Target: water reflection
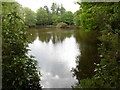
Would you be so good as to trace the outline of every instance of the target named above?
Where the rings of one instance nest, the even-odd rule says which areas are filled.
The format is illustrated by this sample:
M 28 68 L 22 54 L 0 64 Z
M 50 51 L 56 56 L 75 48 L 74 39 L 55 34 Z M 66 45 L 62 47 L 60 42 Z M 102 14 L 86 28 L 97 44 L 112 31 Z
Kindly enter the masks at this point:
M 74 30 L 70 30 L 72 29 L 68 30 L 67 28 L 67 30 L 52 28 L 53 29 L 45 28 L 41 28 L 37 29 L 30 29 L 29 32 L 30 32 L 29 39 L 33 42 L 36 38 L 38 36 L 40 40 L 40 41 L 45 42 L 49 42 L 52 38 L 52 41 L 54 44 L 58 42 L 62 42 L 66 37 L 71 37 L 72 33 L 73 35 Z
M 71 69 L 76 67 L 76 62 L 75 64 L 76 58 L 79 54 L 80 55 L 79 49 L 79 45 L 76 42 L 76 40 L 74 36 L 74 30 L 63 30 L 57 29 L 59 30 L 53 29 L 47 29 L 43 28 L 45 29 L 39 29 L 38 31 L 36 28 L 34 32 L 34 30 L 30 30 L 30 32 L 33 37 L 31 37 L 29 38 L 33 41 L 30 45 L 29 43 L 29 48 L 32 50 L 29 53 L 29 55 L 33 55 L 38 61 L 38 66 L 40 67 L 39 69 L 42 75 L 42 77 L 41 81 L 42 85 L 46 88 L 69 88 L 76 83 L 77 83 L 77 81 L 76 79 L 72 77 L 72 74 Z
M 92 32 L 87 32 L 80 30 L 82 31 L 76 31 L 76 34 L 75 35 L 77 43 L 79 43 L 79 47 L 80 49 L 81 55 L 78 56 L 76 62 L 77 64 L 76 69 L 75 67 L 72 71 L 74 72 L 74 77 L 75 75 L 78 80 L 80 84 L 80 80 L 83 79 L 90 77 L 92 77 L 94 74 L 94 70 L 95 66 L 94 63 L 98 63 L 98 53 L 97 46 L 98 48 L 97 43 L 98 43 L 97 36 L 97 32 L 91 31 Z
M 69 88 L 77 83 L 80 83 L 80 80 L 88 77 L 92 77 L 94 75 L 94 71 L 93 73 L 95 67 L 94 63 L 98 63 L 98 54 L 97 47 L 98 49 L 97 43 L 98 43 L 97 39 L 97 35 L 96 32 L 92 31 L 93 32 L 87 32 L 80 30 L 68 30 L 54 29 L 43 28 L 39 29 L 35 29 L 29 30 L 29 31 L 31 35 L 29 39 L 33 42 L 30 45 L 29 43 L 29 48 L 32 50 L 28 53 L 31 55 L 35 56 L 36 60 L 38 60 L 39 65 L 37 66 L 41 67 L 39 69 L 42 75 L 42 79 L 41 81 L 42 85 L 46 88 Z

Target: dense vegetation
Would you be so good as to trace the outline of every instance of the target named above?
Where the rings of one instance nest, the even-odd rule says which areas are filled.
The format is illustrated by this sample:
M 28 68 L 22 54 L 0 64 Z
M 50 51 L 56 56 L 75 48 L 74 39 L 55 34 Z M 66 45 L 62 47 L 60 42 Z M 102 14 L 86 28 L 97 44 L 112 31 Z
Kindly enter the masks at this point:
M 80 19 L 80 24 L 84 29 L 85 30 L 89 31 L 94 30 L 99 31 L 100 35 L 98 38 L 100 40 L 100 44 L 98 44 L 99 61 L 101 63 L 95 63 L 96 67 L 97 68 L 93 71 L 95 72 L 94 76 L 90 77 L 82 78 L 84 79 L 80 80 L 80 85 L 76 86 L 76 88 L 120 88 L 120 51 L 120 22 L 120 2 L 115 3 L 113 2 L 106 2 L 98 3 L 91 2 L 93 3 L 87 2 L 83 2 L 79 3 L 78 1 L 78 3 L 81 7 L 81 9 L 80 10 L 76 12 L 76 14 L 78 17 L 79 18 L 78 21 L 75 21 L 78 23 Z M 78 14 L 79 13 L 81 14 Z
M 27 56 L 28 48 L 27 50 L 28 42 L 28 35 L 23 18 L 24 18 L 23 11 L 22 7 L 17 3 L 2 3 L 2 39 L 2 73 L 2 89 L 5 90 L 22 90 L 26 89 L 33 90 L 41 89 L 40 82 L 40 75 L 38 71 L 37 70 L 37 62 L 38 61 L 34 60 L 33 56 Z
M 30 9 L 26 7 L 23 9 L 24 17 L 25 17 L 24 21 L 26 25 L 30 27 L 34 27 L 36 24 L 36 13 Z
M 52 5 L 50 9 L 49 10 L 48 6 L 40 7 L 35 14 L 35 12 L 34 12 L 28 8 L 24 8 L 25 19 L 25 23 L 29 26 L 32 27 L 36 25 L 41 25 L 39 26 L 43 25 L 41 26 L 46 25 L 56 25 L 61 22 L 63 22 L 69 25 L 73 25 L 73 13 L 70 11 L 66 11 L 62 4 L 60 5 L 55 4 L 57 3 L 52 3 Z

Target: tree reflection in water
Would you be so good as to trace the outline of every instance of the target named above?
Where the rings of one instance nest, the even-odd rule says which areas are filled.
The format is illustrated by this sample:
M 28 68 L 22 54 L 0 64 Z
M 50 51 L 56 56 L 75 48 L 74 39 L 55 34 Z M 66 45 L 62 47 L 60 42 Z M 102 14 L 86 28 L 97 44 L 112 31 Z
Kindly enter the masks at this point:
M 70 30 L 69 32 L 67 28 L 67 30 L 63 29 L 51 28 L 52 29 L 46 28 L 40 28 L 36 29 L 30 29 L 29 32 L 30 34 L 29 39 L 33 41 L 32 42 L 37 38 L 37 35 L 39 37 L 40 41 L 48 43 L 51 39 L 53 43 L 56 44 L 57 42 L 61 42 L 61 44 L 63 40 L 67 37 L 71 37 L 74 31 L 75 30 Z
M 87 31 L 85 31 L 79 30 L 81 31 L 77 31 L 75 34 L 76 40 L 78 44 L 79 42 L 79 46 L 81 54 L 82 55 L 80 55 L 76 58 L 76 62 L 77 64 L 76 68 L 73 68 L 72 71 L 74 72 L 73 76 L 76 76 L 77 79 L 80 84 L 80 80 L 91 77 L 94 75 L 94 71 L 95 67 L 94 63 L 98 63 L 98 53 L 97 46 L 98 48 L 97 44 L 98 40 L 97 39 L 97 35 L 95 31 L 89 31 L 91 32 Z
M 41 84 L 46 88 L 70 88 L 72 84 L 74 86 L 77 81 L 76 79 L 72 77 L 72 73 L 70 72 L 73 67 L 75 68 L 76 64 L 75 62 L 76 58 L 79 54 L 79 46 L 76 42 L 76 40 L 74 36 L 74 31 L 76 30 L 68 29 L 64 29 L 44 28 L 40 28 L 38 29 L 34 29 L 30 30 L 31 35 L 37 35 L 30 38 L 34 38 L 30 40 L 35 40 L 30 44 L 29 45 L 29 49 L 31 49 L 31 52 L 30 50 L 29 55 L 31 55 L 35 56 L 36 60 L 38 60 L 38 66 L 40 67 L 39 69 L 42 75 Z
M 43 28 L 39 29 L 31 30 L 30 34 L 34 35 L 36 36 L 31 37 L 33 41 L 37 39 L 42 42 L 44 43 L 45 42 L 47 46 L 47 43 L 51 43 L 50 42 L 54 44 L 54 45 L 59 43 L 63 43 L 63 42 L 66 38 L 70 38 L 72 35 L 75 39 L 77 44 L 78 44 L 80 52 L 79 50 L 79 53 L 81 54 L 76 54 L 80 56 L 76 56 L 76 67 L 75 67 L 72 69 L 73 75 L 78 81 L 80 84 L 80 80 L 83 79 L 90 77 L 92 77 L 94 75 L 94 71 L 95 67 L 94 63 L 98 63 L 99 60 L 98 56 L 98 52 L 97 47 L 98 49 L 97 42 L 98 44 L 97 36 L 97 32 L 93 31 L 89 32 L 80 30 L 78 32 L 77 28 L 76 30 L 67 30 L 69 29 L 65 30 L 59 29 L 56 30 L 56 28 L 54 29 Z M 67 57 L 66 57 L 67 59 L 69 58 Z M 38 34 L 33 34 L 36 33 Z M 61 54 L 63 53 L 62 51 Z M 53 52 L 55 52 L 54 50 Z M 49 58 L 50 60 L 50 57 Z

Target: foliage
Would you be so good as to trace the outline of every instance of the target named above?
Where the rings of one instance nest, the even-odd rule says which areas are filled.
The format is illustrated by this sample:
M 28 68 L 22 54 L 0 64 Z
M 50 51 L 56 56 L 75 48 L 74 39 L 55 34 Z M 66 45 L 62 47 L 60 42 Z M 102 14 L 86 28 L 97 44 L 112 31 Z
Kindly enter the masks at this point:
M 37 25 L 46 25 L 47 23 L 47 19 L 48 15 L 46 10 L 43 8 L 39 8 L 37 11 Z
M 81 10 L 80 18 L 81 22 L 81 26 L 83 26 L 83 28 L 90 30 L 95 30 L 97 25 L 95 24 L 98 22 L 95 21 L 94 14 L 94 9 L 95 3 L 82 3 L 80 4 L 82 9 Z
M 73 21 L 75 25 L 80 26 L 80 18 L 81 10 L 82 9 L 78 10 L 74 13 L 73 17 Z
M 68 25 L 72 25 L 73 23 L 73 13 L 70 11 L 68 11 L 64 13 L 61 17 L 61 21 L 68 24 Z
M 60 21 L 61 23 L 61 16 L 59 15 L 53 14 L 51 18 L 52 18 L 52 24 L 55 25 L 57 25 Z
M 47 23 L 45 24 L 50 25 L 51 25 L 53 21 L 52 18 L 52 14 L 47 6 L 44 6 L 44 10 L 45 9 L 47 13 L 47 17 L 46 17 L 47 19 Z
M 62 4 L 60 5 L 62 6 L 55 4 L 57 3 L 52 3 L 51 9 L 52 11 L 51 15 L 52 13 L 52 18 L 51 16 L 52 20 L 53 23 L 52 24 L 56 25 L 61 22 L 64 22 L 62 20 L 62 16 L 66 11 Z
M 64 14 L 66 11 L 62 4 L 61 3 L 60 11 L 60 15 Z
M 28 34 L 23 21 L 24 16 L 22 12 L 22 10 L 23 10 L 19 4 L 14 2 L 15 3 L 9 3 L 6 2 L 2 3 L 2 39 L 2 56 L 3 60 L 2 65 L 2 73 L 3 71 L 2 78 L 2 85 L 3 90 L 13 90 L 11 89 L 18 90 L 28 89 L 31 90 L 37 90 L 38 88 L 41 89 L 40 82 L 40 75 L 38 74 L 37 67 L 36 68 L 37 63 L 36 60 L 34 60 L 32 56 L 30 57 L 26 55 L 28 51 L 28 49 L 26 49 L 28 45 L 28 37 L 27 39 Z
M 57 12 L 58 8 L 56 3 L 52 3 L 51 9 L 53 14 L 56 14 L 58 11 Z
M 36 24 L 36 13 L 30 9 L 26 7 L 24 9 L 25 22 L 25 24 L 29 26 L 29 27 L 37 25 Z
M 80 85 L 76 86 L 76 88 L 120 88 L 120 66 L 119 62 L 120 58 L 119 53 L 120 55 L 120 46 L 119 48 L 120 42 L 120 23 L 119 25 L 120 19 L 120 2 L 116 2 L 93 3 L 95 2 L 90 3 L 86 2 L 81 2 L 83 3 L 78 3 L 80 4 L 82 9 L 81 8 L 81 13 L 80 18 L 81 24 L 84 29 L 92 30 L 96 30 L 100 31 L 101 36 L 99 36 L 99 40 L 102 42 L 99 44 L 98 43 L 99 47 L 98 49 L 100 58 L 100 63 L 98 64 L 94 64 L 96 65 L 95 74 L 92 78 L 88 78 L 86 79 L 80 80 Z
M 61 22 L 68 23 L 66 24 L 72 25 L 73 23 L 73 13 L 69 11 L 66 11 L 62 4 L 60 5 L 55 4 L 57 3 L 52 3 L 51 10 L 50 12 L 50 9 L 46 6 L 45 5 L 43 9 L 42 7 L 37 10 L 37 25 L 56 25 Z
M 66 10 L 65 9 L 61 3 L 61 7 L 58 3 L 58 6 L 57 3 L 52 3 L 51 10 L 52 10 L 52 14 L 55 14 L 60 15 L 64 14 Z

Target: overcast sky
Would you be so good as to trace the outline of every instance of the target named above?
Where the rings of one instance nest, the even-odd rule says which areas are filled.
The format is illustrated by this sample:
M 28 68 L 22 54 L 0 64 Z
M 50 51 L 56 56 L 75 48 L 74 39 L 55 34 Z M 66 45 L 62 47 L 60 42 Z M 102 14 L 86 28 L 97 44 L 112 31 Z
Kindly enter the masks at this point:
M 79 9 L 79 5 L 75 4 L 76 1 L 79 1 L 77 0 L 15 0 L 18 2 L 22 5 L 26 7 L 29 7 L 31 10 L 36 11 L 37 9 L 46 5 L 50 8 L 53 2 L 55 2 L 59 4 L 63 4 L 64 8 L 68 11 L 70 11 L 74 12 Z

